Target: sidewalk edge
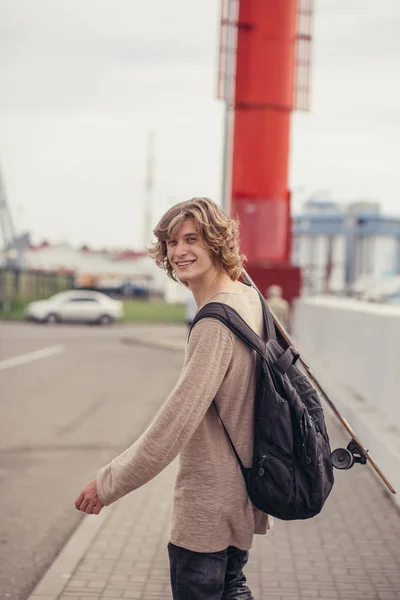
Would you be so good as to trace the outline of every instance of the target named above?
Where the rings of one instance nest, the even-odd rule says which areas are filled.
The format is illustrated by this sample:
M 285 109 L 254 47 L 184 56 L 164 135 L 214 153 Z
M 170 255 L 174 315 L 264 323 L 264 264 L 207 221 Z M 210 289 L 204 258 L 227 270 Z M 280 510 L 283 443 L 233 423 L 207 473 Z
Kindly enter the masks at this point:
M 69 580 L 72 576 L 77 566 L 82 559 L 93 540 L 105 522 L 111 515 L 112 510 L 108 508 L 98 515 L 86 515 L 82 521 L 69 539 L 28 598 L 28 600 L 46 600 L 57 598 L 63 591 Z

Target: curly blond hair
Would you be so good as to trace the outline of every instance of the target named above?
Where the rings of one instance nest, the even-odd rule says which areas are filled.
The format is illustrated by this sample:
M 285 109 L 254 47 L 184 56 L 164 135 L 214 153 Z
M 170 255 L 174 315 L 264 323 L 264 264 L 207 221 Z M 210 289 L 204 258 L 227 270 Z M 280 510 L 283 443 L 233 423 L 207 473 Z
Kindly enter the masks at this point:
M 202 239 L 204 246 L 210 251 L 214 264 L 219 265 L 230 277 L 234 281 L 240 278 L 243 268 L 245 257 L 239 253 L 239 222 L 229 218 L 217 204 L 208 198 L 193 198 L 193 199 L 176 204 L 167 211 L 156 226 L 153 232 L 157 240 L 149 250 L 149 255 L 154 258 L 157 265 L 165 270 L 168 276 L 178 282 L 174 269 L 167 258 L 167 240 L 176 234 L 186 218 L 192 218 Z

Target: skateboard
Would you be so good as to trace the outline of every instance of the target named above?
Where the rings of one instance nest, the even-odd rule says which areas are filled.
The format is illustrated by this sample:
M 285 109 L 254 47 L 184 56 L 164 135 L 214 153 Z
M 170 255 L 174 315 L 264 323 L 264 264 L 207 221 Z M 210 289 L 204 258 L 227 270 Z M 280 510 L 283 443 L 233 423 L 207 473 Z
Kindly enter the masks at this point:
M 297 363 L 300 363 L 306 374 L 316 387 L 331 410 L 350 436 L 350 441 L 346 448 L 338 448 L 333 451 L 331 456 L 333 465 L 336 469 L 345 470 L 352 468 L 354 464 L 364 464 L 369 463 L 393 495 L 397 493 L 367 450 L 361 442 L 350 425 L 324 390 L 309 366 L 302 358 L 300 353 Z M 276 329 L 289 346 L 294 346 L 289 336 L 271 309 L 270 309 Z M 257 287 L 246 272 L 244 271 L 242 275 L 244 280 L 258 291 Z

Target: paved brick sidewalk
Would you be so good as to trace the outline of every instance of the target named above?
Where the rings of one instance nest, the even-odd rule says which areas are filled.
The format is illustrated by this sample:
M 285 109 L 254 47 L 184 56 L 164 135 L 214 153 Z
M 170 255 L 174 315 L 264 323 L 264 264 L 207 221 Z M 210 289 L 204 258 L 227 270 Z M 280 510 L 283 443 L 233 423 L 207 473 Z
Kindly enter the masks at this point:
M 350 472 L 336 472 L 336 485 L 321 515 L 306 522 L 276 522 L 274 529 L 266 536 L 256 536 L 246 573 L 256 600 L 334 599 L 347 600 L 400 600 L 400 511 L 389 498 L 369 467 L 356 465 Z M 28 600 L 113 600 L 117 599 L 171 600 L 167 553 L 170 511 L 174 478 L 177 467 L 175 462 L 150 483 L 102 511 L 101 515 L 86 517 Z M 145 329 L 128 336 L 121 341 L 136 344 L 147 344 L 181 352 L 187 329 L 180 327 L 160 338 L 160 332 Z M 348 443 L 327 409 L 328 427 L 333 447 Z
M 256 600 L 332 599 L 353 600 L 393 600 L 400 599 L 400 514 L 368 467 L 355 466 L 350 472 L 336 472 L 336 485 L 322 514 L 310 521 L 286 523 L 278 521 L 269 536 L 256 536 L 255 543 L 246 572 Z M 84 517 L 83 522 L 31 596 L 29 600 L 101 600 L 112 600 L 119 598 L 149 600 L 171 600 L 166 546 L 168 539 L 171 495 L 176 467 L 175 462 L 149 484 L 102 511 L 101 515 Z M 340 439 L 335 423 L 330 422 L 330 434 L 334 445 Z

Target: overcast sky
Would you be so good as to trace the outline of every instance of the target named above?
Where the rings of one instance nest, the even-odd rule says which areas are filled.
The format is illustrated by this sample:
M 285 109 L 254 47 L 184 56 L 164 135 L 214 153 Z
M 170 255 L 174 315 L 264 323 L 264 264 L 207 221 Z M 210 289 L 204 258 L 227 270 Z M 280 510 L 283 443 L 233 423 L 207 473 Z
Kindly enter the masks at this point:
M 219 201 L 221 189 L 223 106 L 216 99 L 216 73 L 219 32 L 219 0 L 44 0 L 0 0 L 0 162 L 17 231 L 31 230 L 34 240 L 85 242 L 91 244 L 142 247 L 146 142 L 149 130 L 155 130 L 155 165 L 154 220 L 172 203 L 203 194 Z M 400 4 L 399 0 L 316 0 L 314 28 L 311 113 L 295 113 L 292 122 L 290 185 L 294 192 L 294 206 L 296 210 L 307 195 L 323 192 L 340 201 L 363 199 L 381 202 L 385 212 L 400 214 L 399 193 L 400 187 L 399 150 L 400 128 Z

